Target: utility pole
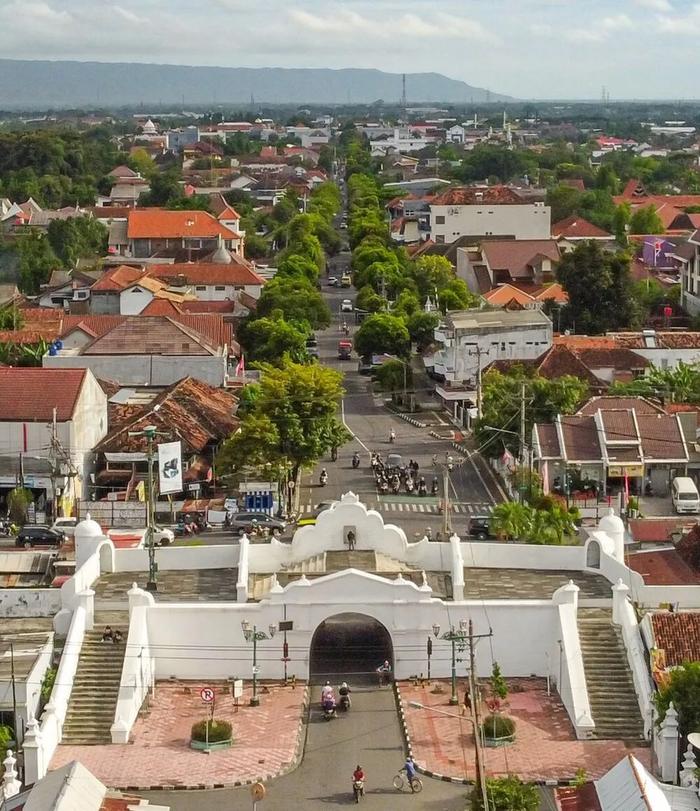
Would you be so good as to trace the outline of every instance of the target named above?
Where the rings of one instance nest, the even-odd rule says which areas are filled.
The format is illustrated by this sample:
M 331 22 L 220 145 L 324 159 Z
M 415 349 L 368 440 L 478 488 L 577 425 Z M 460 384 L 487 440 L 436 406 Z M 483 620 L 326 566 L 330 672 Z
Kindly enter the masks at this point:
M 520 461 L 519 492 L 520 496 L 518 500 L 522 503 L 524 500 L 524 483 L 523 478 L 526 461 L 526 440 L 525 436 L 526 430 L 526 401 L 525 399 L 526 385 L 524 381 L 521 386 L 520 423 Z
M 158 433 L 155 426 L 145 426 L 143 431 L 129 432 L 129 436 L 145 436 L 147 443 L 147 456 L 148 472 L 147 481 L 148 485 L 147 502 L 147 517 L 146 544 L 149 560 L 149 569 L 146 591 L 154 592 L 158 591 L 157 582 L 157 573 L 158 569 L 155 557 L 154 519 L 153 450 L 154 439 Z
M 483 759 L 483 753 L 480 726 L 479 702 L 478 687 L 476 681 L 475 640 L 484 636 L 492 636 L 492 630 L 487 634 L 476 637 L 473 632 L 473 623 L 470 618 L 468 626 L 469 656 L 470 665 L 469 679 L 475 742 L 475 760 L 477 772 L 477 777 L 480 787 L 484 809 L 489 809 L 486 782 L 486 777 Z
M 450 485 L 450 480 L 449 475 L 454 466 L 454 461 L 452 456 L 446 451 L 445 457 L 445 461 L 441 466 L 443 477 L 443 518 L 442 531 L 445 537 L 449 537 L 449 533 L 451 528 L 450 521 L 451 508 L 449 491 Z
M 477 409 L 478 415 L 480 418 L 482 410 L 482 368 L 481 355 L 489 355 L 489 350 L 483 350 L 477 343 L 474 349 L 468 351 L 469 356 L 477 356 L 477 382 L 476 386 L 477 402 Z

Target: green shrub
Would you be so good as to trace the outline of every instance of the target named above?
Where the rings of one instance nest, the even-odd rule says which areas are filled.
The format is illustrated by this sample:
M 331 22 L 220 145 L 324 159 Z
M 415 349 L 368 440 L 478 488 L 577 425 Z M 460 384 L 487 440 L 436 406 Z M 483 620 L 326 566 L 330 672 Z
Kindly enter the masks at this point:
M 215 719 L 212 721 L 206 720 L 195 723 L 192 727 L 191 732 L 191 739 L 195 741 L 206 742 L 207 738 L 207 726 L 208 728 L 208 739 L 209 743 L 213 743 L 230 740 L 232 736 L 232 725 L 229 721 Z
M 41 685 L 41 699 L 44 703 L 48 702 L 51 696 L 57 673 L 57 667 L 51 667 L 46 670 Z
M 534 785 L 523 783 L 518 777 L 509 776 L 504 778 L 492 779 L 487 779 L 486 784 L 489 807 L 488 811 L 537 811 L 540 807 L 539 795 L 537 789 Z M 471 798 L 471 811 L 484 811 L 484 805 L 480 791 L 474 791 Z
M 4 725 L 0 724 L 0 751 L 5 751 L 9 743 L 10 742 L 15 740 L 15 733 L 13 728 L 8 725 Z
M 483 736 L 491 738 L 505 738 L 514 734 L 516 725 L 514 720 L 508 716 L 498 715 L 489 715 L 484 720 L 481 725 Z

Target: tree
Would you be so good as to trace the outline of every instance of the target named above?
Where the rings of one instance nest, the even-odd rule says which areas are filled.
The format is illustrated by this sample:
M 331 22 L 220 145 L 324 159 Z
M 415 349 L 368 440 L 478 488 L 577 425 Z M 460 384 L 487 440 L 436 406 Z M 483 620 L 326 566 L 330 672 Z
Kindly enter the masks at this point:
M 264 317 L 245 322 L 239 330 L 239 339 L 246 352 L 249 361 L 278 364 L 285 358 L 298 362 L 303 362 L 307 356 L 305 342 L 309 332 L 297 324 L 291 323 L 285 320 L 281 311 L 273 311 L 270 317 Z
M 172 169 L 153 175 L 150 180 L 150 187 L 149 191 L 139 197 L 139 207 L 160 206 L 166 206 L 178 199 L 184 197 L 183 188 L 180 183 L 180 172 L 176 169 Z
M 53 270 L 60 268 L 61 264 L 51 247 L 48 236 L 40 232 L 33 231 L 18 238 L 16 245 L 19 258 L 19 287 L 22 292 L 28 295 L 38 295 L 41 286 L 47 282 Z
M 356 308 L 372 313 L 380 312 L 386 309 L 387 305 L 386 299 L 381 296 L 369 285 L 366 285 L 358 291 L 355 302 Z
M 491 514 L 490 529 L 494 535 L 505 540 L 523 540 L 528 535 L 532 520 L 532 509 L 526 503 L 512 502 L 503 502 L 495 506 Z
M 21 329 L 25 321 L 22 309 L 21 310 L 13 304 L 0 309 L 0 330 L 16 330 Z
M 562 323 L 582 334 L 598 334 L 628 328 L 634 324 L 635 307 L 631 289 L 630 262 L 628 254 L 622 252 L 611 254 L 603 250 L 599 244 L 589 240 L 565 255 L 557 267 L 557 277 L 569 296 L 569 302 L 562 312 Z
M 356 350 L 360 356 L 369 356 L 382 353 L 404 356 L 410 348 L 410 336 L 403 319 L 387 313 L 377 313 L 366 318 L 355 335 L 354 344 Z
M 411 340 L 416 344 L 418 351 L 422 351 L 434 341 L 434 332 L 440 321 L 439 315 L 434 312 L 417 311 L 407 318 L 406 323 Z
M 295 277 L 304 277 L 311 283 L 315 285 L 319 277 L 319 273 L 317 265 L 312 260 L 305 256 L 298 254 L 287 254 L 277 264 L 277 272 L 276 277 L 282 277 L 286 276 Z M 248 248 L 248 240 L 246 237 L 246 251 Z
M 516 775 L 500 778 L 486 778 L 486 788 L 489 807 L 485 810 L 481 793 L 475 789 L 471 798 L 471 811 L 538 811 L 540 804 L 539 795 L 537 789 L 534 785 L 523 783 Z
M 678 713 L 679 730 L 682 736 L 700 730 L 700 703 L 697 698 L 700 694 L 700 662 L 686 662 L 680 667 L 672 669 L 669 673 L 667 683 L 653 696 L 660 722 L 664 718 L 671 702 Z
M 143 147 L 139 147 L 132 150 L 127 161 L 127 165 L 134 171 L 138 173 L 143 177 L 147 178 L 154 174 L 157 170 L 155 162 Z
M 639 396 L 658 399 L 665 403 L 689 403 L 696 404 L 700 403 L 700 365 L 695 364 L 691 365 L 680 362 L 676 368 L 666 369 L 652 367 L 647 374 L 630 382 L 624 382 L 614 383 L 611 389 L 611 394 Z
M 250 402 L 241 422 L 240 431 L 226 441 L 225 469 L 239 470 L 248 464 L 250 458 L 255 465 L 268 463 L 282 467 L 291 466 L 291 480 L 296 481 L 302 466 L 312 465 L 325 453 L 340 446 L 351 437 L 337 417 L 338 407 L 343 394 L 341 373 L 318 364 L 306 365 L 285 362 L 280 368 L 264 365 L 255 398 Z
M 665 228 L 654 206 L 651 205 L 643 207 L 639 207 L 632 212 L 629 224 L 630 233 L 637 235 L 662 234 L 665 232 Z
M 297 276 L 276 277 L 266 284 L 258 301 L 256 312 L 257 317 L 269 316 L 274 310 L 280 310 L 285 318 L 290 321 L 306 321 L 312 329 L 321 329 L 326 327 L 330 324 L 331 316 L 328 306 L 320 293 L 305 277 Z
M 377 370 L 375 376 L 382 391 L 394 393 L 403 390 L 411 384 L 412 380 L 412 372 L 411 367 L 400 361 L 396 360 L 390 360 L 381 364 Z
M 7 498 L 8 512 L 10 519 L 16 524 L 21 525 L 25 523 L 29 506 L 33 501 L 33 496 L 31 491 L 25 488 L 17 487 L 10 491 Z
M 515 456 L 519 455 L 519 439 L 516 433 L 520 417 L 523 386 L 525 395 L 525 437 L 527 443 L 532 434 L 533 423 L 551 422 L 557 414 L 572 414 L 580 403 L 588 396 L 588 386 L 584 381 L 572 376 L 565 376 L 551 380 L 537 375 L 530 377 L 522 367 L 515 367 L 505 374 L 493 369 L 484 375 L 482 383 L 482 413 L 475 426 L 476 439 L 484 454 L 493 457 L 501 455 L 506 447 Z
M 65 220 L 57 219 L 50 222 L 47 232 L 49 242 L 52 250 L 65 268 L 75 268 L 79 259 L 102 256 L 107 251 L 108 235 L 108 229 L 101 223 L 89 217 L 71 217 Z

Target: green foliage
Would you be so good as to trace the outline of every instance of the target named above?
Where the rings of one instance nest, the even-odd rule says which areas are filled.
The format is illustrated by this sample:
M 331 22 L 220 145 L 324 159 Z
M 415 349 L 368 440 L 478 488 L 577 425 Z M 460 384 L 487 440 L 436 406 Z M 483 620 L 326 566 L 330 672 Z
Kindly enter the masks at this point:
M 386 313 L 377 313 L 366 318 L 355 335 L 354 344 L 356 350 L 360 356 L 367 356 L 383 353 L 404 356 L 410 348 L 410 336 L 407 328 L 402 318 Z
M 47 282 L 53 270 L 59 269 L 61 263 L 51 247 L 48 236 L 38 231 L 32 231 L 19 237 L 16 244 L 16 249 L 19 259 L 19 279 L 18 286 L 21 291 L 28 295 L 38 295 L 41 286 Z
M 672 701 L 678 714 L 679 732 L 684 736 L 692 732 L 700 732 L 700 703 L 697 698 L 700 694 L 700 662 L 686 662 L 681 667 L 672 669 L 669 673 L 668 683 L 655 694 L 654 699 L 659 720 L 663 720 Z
M 355 305 L 358 309 L 373 313 L 380 312 L 386 309 L 387 305 L 387 301 L 381 296 L 369 285 L 365 285 L 359 291 L 356 297 Z
M 191 730 L 191 737 L 192 741 L 215 743 L 231 740 L 232 736 L 232 724 L 228 721 L 219 719 L 209 720 L 207 719 L 193 724 Z
M 643 207 L 639 207 L 632 212 L 629 224 L 630 233 L 635 235 L 662 234 L 665 232 L 665 228 L 653 205 Z
M 492 667 L 492 672 L 490 682 L 491 690 L 492 694 L 502 700 L 506 700 L 508 693 L 508 686 L 506 681 L 502 675 L 498 662 L 494 661 Z
M 390 360 L 383 363 L 376 371 L 374 375 L 382 391 L 394 393 L 403 390 L 404 386 L 409 387 L 412 382 L 412 369 L 400 361 Z
M 13 305 L 11 305 L 4 308 L 0 309 L 0 330 L 17 330 L 23 327 L 25 320 L 22 310 Z
M 10 743 L 15 741 L 15 733 L 13 728 L 9 725 L 0 724 L 0 751 L 6 751 L 8 748 Z
M 298 254 L 291 253 L 285 255 L 277 264 L 277 272 L 276 277 L 293 276 L 299 276 L 304 277 L 311 283 L 315 285 L 319 277 L 318 268 L 314 261 L 305 256 Z
M 496 739 L 507 738 L 514 735 L 516 726 L 515 721 L 511 717 L 497 714 L 492 714 L 485 717 L 481 725 L 482 732 L 482 736 Z
M 562 311 L 560 325 L 572 328 L 579 334 L 597 334 L 629 328 L 635 325 L 636 309 L 632 293 L 629 255 L 622 252 L 613 255 L 603 250 L 598 243 L 590 241 L 584 243 L 563 257 L 557 268 L 557 277 L 569 296 L 569 303 Z
M 42 365 L 42 359 L 48 350 L 49 346 L 47 342 L 43 339 L 39 339 L 36 343 L 18 343 L 12 340 L 0 342 L 0 363 L 10 366 L 25 367 L 38 367 Z
M 421 310 L 414 313 L 406 319 L 407 328 L 412 342 L 415 343 L 418 351 L 422 351 L 434 341 L 434 332 L 439 324 L 440 319 L 437 313 L 433 312 L 428 313 Z
M 285 320 L 280 310 L 274 310 L 269 317 L 263 317 L 245 321 L 240 327 L 238 337 L 247 354 L 248 362 L 263 362 L 277 365 L 286 358 L 296 362 L 303 362 L 306 357 L 305 341 L 309 333 L 308 328 L 301 324 Z
M 656 398 L 666 403 L 685 403 L 700 404 L 700 365 L 696 364 L 690 365 L 682 362 L 676 368 L 662 369 L 654 366 L 645 375 L 627 383 L 622 382 L 614 383 L 610 389 L 610 394 L 640 396 Z
M 7 497 L 8 513 L 11 520 L 18 525 L 22 525 L 26 520 L 28 509 L 33 500 L 33 495 L 29 489 L 17 487 L 10 491 Z
M 309 365 L 286 363 L 278 368 L 267 365 L 262 366 L 263 372 L 254 398 L 247 403 L 239 431 L 227 440 L 217 461 L 221 470 L 239 471 L 250 465 L 272 464 L 282 470 L 291 465 L 294 480 L 302 466 L 314 464 L 325 453 L 344 444 L 350 437 L 347 431 L 337 417 L 338 406 L 343 395 L 342 375 L 334 370 L 317 364 Z
M 64 220 L 54 220 L 50 222 L 47 233 L 50 246 L 64 268 L 75 268 L 78 259 L 102 256 L 107 251 L 108 235 L 108 229 L 101 223 L 89 217 L 72 217 Z
M 578 516 L 578 510 L 568 510 L 565 506 L 555 502 L 547 509 L 540 509 L 521 502 L 504 502 L 495 506 L 491 516 L 490 529 L 499 538 L 535 544 L 559 545 L 576 536 L 577 531 L 575 520 Z
M 127 161 L 127 165 L 134 171 L 141 174 L 142 177 L 147 178 L 151 177 L 158 170 L 155 163 L 144 147 L 138 147 L 131 152 Z
M 573 414 L 576 408 L 589 394 L 586 382 L 572 376 L 566 376 L 552 380 L 538 376 L 529 377 L 520 366 L 504 374 L 494 369 L 484 375 L 482 383 L 482 414 L 475 427 L 475 433 L 478 445 L 487 456 L 495 457 L 501 455 L 504 448 L 508 448 L 515 456 L 519 456 L 519 442 L 518 437 L 504 431 L 517 431 L 519 424 L 522 386 L 525 385 L 525 435 L 528 439 L 532 434 L 532 427 L 535 422 L 550 422 L 558 414 Z M 503 432 L 495 431 L 490 428 L 503 429 Z
M 265 285 L 257 305 L 256 316 L 260 318 L 270 316 L 273 311 L 280 310 L 286 320 L 301 322 L 306 321 L 312 329 L 321 329 L 326 327 L 330 324 L 331 316 L 329 308 L 319 291 L 310 283 L 306 277 L 298 276 L 283 276 L 273 278 L 269 283 Z
M 56 677 L 58 671 L 57 668 L 52 666 L 45 671 L 40 690 L 41 701 L 45 703 L 49 701 L 54 685 Z
M 178 169 L 172 168 L 156 174 L 150 178 L 150 188 L 149 192 L 142 194 L 139 199 L 139 207 L 157 206 L 162 207 L 166 207 L 171 206 L 179 200 L 184 199 L 184 193 L 183 188 L 180 182 L 180 173 Z
M 488 809 L 484 809 L 483 800 L 479 791 L 473 791 L 471 799 L 471 811 L 538 811 L 540 804 L 539 796 L 536 786 L 524 783 L 515 775 L 502 778 L 488 778 L 486 782 L 487 796 L 489 805 Z
M 498 146 L 487 144 L 479 144 L 462 158 L 461 165 L 455 172 L 456 176 L 463 182 L 471 182 L 491 178 L 497 182 L 505 183 L 519 178 L 526 174 L 534 174 L 536 170 L 536 160 L 530 152 L 509 149 L 504 146 Z

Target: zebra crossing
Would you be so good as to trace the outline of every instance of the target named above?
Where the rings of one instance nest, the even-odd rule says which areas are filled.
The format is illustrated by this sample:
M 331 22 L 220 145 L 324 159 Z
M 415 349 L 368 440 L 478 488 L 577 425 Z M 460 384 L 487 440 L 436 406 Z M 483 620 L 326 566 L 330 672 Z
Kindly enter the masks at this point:
M 365 502 L 368 508 L 379 512 L 406 513 L 416 513 L 441 515 L 443 510 L 437 505 L 418 502 L 398 502 L 384 501 L 380 503 Z M 456 514 L 471 515 L 489 515 L 493 509 L 493 504 L 484 502 L 480 503 L 462 503 L 451 503 L 452 512 Z M 311 513 L 314 507 L 313 503 L 308 503 L 305 509 L 306 513 Z

